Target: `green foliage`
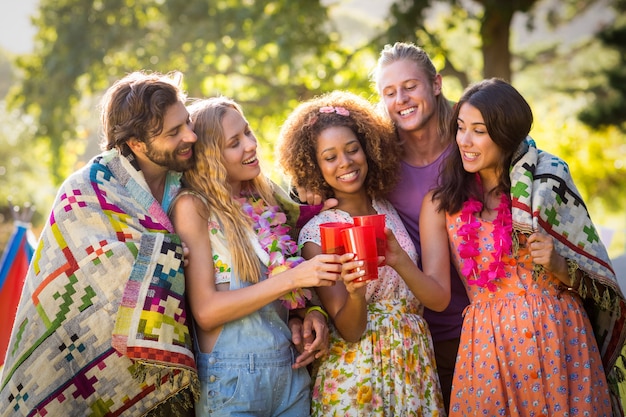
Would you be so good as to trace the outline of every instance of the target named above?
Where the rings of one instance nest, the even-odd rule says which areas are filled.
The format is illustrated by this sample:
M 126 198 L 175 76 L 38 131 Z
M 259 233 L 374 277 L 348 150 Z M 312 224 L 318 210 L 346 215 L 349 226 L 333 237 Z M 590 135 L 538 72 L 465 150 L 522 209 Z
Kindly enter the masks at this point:
M 541 147 L 564 158 L 568 163 L 577 185 L 586 201 L 592 208 L 596 223 L 610 225 L 620 230 L 623 226 L 623 218 L 616 223 L 609 220 L 609 214 L 623 211 L 626 198 L 626 143 L 618 125 L 606 125 L 593 128 L 585 125 L 575 116 L 602 104 L 589 92 L 593 85 L 602 84 L 605 79 L 602 71 L 618 62 L 617 54 L 592 37 L 569 43 L 546 43 L 533 46 L 517 53 L 519 69 L 513 82 L 530 101 L 535 118 L 533 131 Z
M 626 161 L 626 145 L 623 140 L 623 136 L 617 128 L 613 127 L 596 131 L 585 128 L 581 122 L 572 117 L 564 118 L 559 108 L 546 109 L 544 105 L 536 105 L 534 108 L 537 119 L 532 134 L 540 147 L 563 158 L 567 161 L 578 188 L 589 203 L 597 199 L 602 199 L 606 210 L 618 212 L 623 209 L 624 195 L 623 189 Z M 547 105 L 557 105 L 554 101 L 550 100 Z
M 177 19 L 185 21 L 185 26 L 172 25 L 172 37 L 182 48 L 170 45 L 169 50 L 183 49 L 178 54 L 177 61 L 186 63 L 185 78 L 192 96 L 209 96 L 219 94 L 230 96 L 242 104 L 248 117 L 256 122 L 253 126 L 271 147 L 271 133 L 298 102 L 334 88 L 367 89 L 367 81 L 358 67 L 362 59 L 357 52 L 346 50 L 337 42 L 339 35 L 330 24 L 326 9 L 317 2 L 294 1 L 248 2 L 247 7 L 236 7 L 237 2 L 214 2 L 200 8 L 192 3 L 175 0 L 168 3 L 176 10 Z
M 147 0 L 113 0 L 105 2 L 86 0 L 41 0 L 39 16 L 35 20 L 39 29 L 36 54 L 18 59 L 18 65 L 25 74 L 21 88 L 11 96 L 11 104 L 20 106 L 38 120 L 38 138 L 49 146 L 52 153 L 51 166 L 58 184 L 77 161 L 65 151 L 76 143 L 76 125 L 79 115 L 74 112 L 85 95 L 96 94 L 125 73 L 140 69 L 168 72 L 172 70 L 183 71 L 190 96 L 227 95 L 241 102 L 262 138 L 269 133 L 299 101 L 334 88 L 348 88 L 359 91 L 367 90 L 368 83 L 362 72 L 363 56 L 359 51 L 346 51 L 338 42 L 339 36 L 329 22 L 326 8 L 316 1 L 245 1 L 221 0 L 217 1 Z
M 615 58 L 602 72 L 602 76 L 589 88 L 592 104 L 579 113 L 579 120 L 593 128 L 605 127 L 609 125 L 615 125 L 620 127 L 622 132 L 626 132 L 626 1 L 621 0 L 616 2 L 615 9 L 617 16 L 615 24 L 604 29 L 600 34 L 599 38 L 603 45 L 613 50 Z
M 547 21 L 550 27 L 572 19 L 578 11 L 586 10 L 599 0 L 569 0 L 561 2 L 530 0 L 511 2 L 466 1 L 392 0 L 388 19 L 376 24 L 360 20 L 356 14 L 332 19 L 341 2 L 293 0 L 260 1 L 256 0 L 41 0 L 35 23 L 38 29 L 34 54 L 17 58 L 22 82 L 10 93 L 9 104 L 31 116 L 38 147 L 50 150 L 43 162 L 51 168 L 55 185 L 80 163 L 85 148 L 94 153 L 98 126 L 95 102 L 104 89 L 127 72 L 142 69 L 164 72 L 182 70 L 190 98 L 223 94 L 240 102 L 266 153 L 265 158 L 271 165 L 275 135 L 284 118 L 300 101 L 333 89 L 347 89 L 375 99 L 367 77 L 383 45 L 400 40 L 413 41 L 425 47 L 444 76 L 444 87 L 448 98 L 455 99 L 466 85 L 483 77 L 484 65 L 482 51 L 486 40 L 479 35 L 490 18 L 484 7 L 524 13 L 525 27 L 530 30 Z M 550 138 L 549 145 L 568 160 L 585 198 L 601 190 L 602 209 L 614 213 L 626 196 L 623 140 L 612 126 L 591 131 L 571 117 L 582 110 L 598 109 L 591 93 L 607 82 L 603 70 L 613 65 L 623 69 L 623 55 L 590 39 L 575 45 L 516 43 L 501 56 L 511 55 L 512 81 L 533 104 L 539 136 Z
M 24 73 L 22 87 L 9 96 L 10 104 L 19 106 L 36 118 L 38 127 L 37 138 L 47 145 L 51 152 L 50 166 L 57 184 L 66 176 L 76 160 L 67 150 L 77 145 L 76 140 L 77 109 L 83 94 L 101 90 L 108 82 L 107 70 L 111 68 L 107 59 L 109 52 L 114 57 L 126 47 L 126 39 L 139 39 L 146 32 L 147 16 L 151 8 L 146 5 L 154 2 L 135 3 L 134 9 L 130 11 L 124 0 L 111 0 L 104 3 L 87 0 L 42 0 L 40 4 L 39 14 L 34 20 L 39 30 L 36 36 L 36 54 L 18 58 L 17 65 Z M 133 54 L 125 53 L 131 62 Z
M 10 88 L 13 82 L 15 82 L 15 78 L 12 66 L 12 63 L 9 55 L 0 48 L 0 97 L 4 97 Z
M 7 111 L 4 101 L 0 101 L 0 147 L 2 151 L 0 155 L 0 221 L 11 221 L 10 210 L 11 203 L 20 206 L 27 204 L 35 206 L 36 212 L 32 220 L 34 224 L 41 222 L 46 214 L 56 190 L 50 179 L 49 173 L 45 158 L 47 147 L 33 145 L 34 127 L 32 118 L 17 111 Z M 0 239 L 0 248 L 4 247 L 3 235 Z

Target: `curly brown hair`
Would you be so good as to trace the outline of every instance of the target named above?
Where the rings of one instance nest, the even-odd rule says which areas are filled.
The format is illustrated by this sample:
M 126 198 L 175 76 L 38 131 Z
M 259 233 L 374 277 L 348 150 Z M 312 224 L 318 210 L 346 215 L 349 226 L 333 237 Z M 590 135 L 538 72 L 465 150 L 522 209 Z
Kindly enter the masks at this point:
M 278 161 L 292 185 L 302 187 L 321 195 L 324 199 L 334 197 L 334 191 L 325 181 L 317 161 L 316 154 L 317 139 L 322 131 L 331 127 L 343 126 L 353 130 L 365 153 L 368 165 L 368 172 L 365 184 L 366 191 L 371 198 L 384 198 L 398 182 L 398 170 L 401 149 L 390 120 L 376 111 L 375 106 L 363 97 L 347 91 L 333 91 L 301 103 L 290 115 L 281 128 L 277 145 Z M 331 108 L 332 112 L 320 112 L 320 108 Z M 342 108 L 348 111 L 350 115 L 345 115 Z

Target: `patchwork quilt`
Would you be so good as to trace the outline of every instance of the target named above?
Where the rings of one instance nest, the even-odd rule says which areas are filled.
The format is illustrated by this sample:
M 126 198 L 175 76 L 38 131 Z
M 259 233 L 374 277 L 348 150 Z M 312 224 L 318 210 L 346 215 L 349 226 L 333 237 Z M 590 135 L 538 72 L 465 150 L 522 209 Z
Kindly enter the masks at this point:
M 536 148 L 535 142 L 528 137 L 521 145 L 514 156 L 510 173 L 513 225 L 517 232 L 528 234 L 540 230 L 552 236 L 558 253 L 573 262 L 583 274 L 580 287 L 576 289 L 582 298 L 587 312 L 590 317 L 605 369 L 613 390 L 615 415 L 622 415 L 617 399 L 617 382 L 624 379 L 620 369 L 615 366 L 618 358 L 623 351 L 626 338 L 626 301 L 617 281 L 609 256 L 597 230 L 579 193 L 573 182 L 568 166 L 562 159 Z
M 152 195 L 132 155 L 126 157 L 113 150 L 97 156 L 82 169 L 71 175 L 60 188 L 30 264 L 0 379 L 0 416 L 140 416 L 150 414 L 184 415 L 192 411 L 197 384 L 197 376 L 190 333 L 190 315 L 185 303 L 181 244 L 164 210 Z M 168 202 L 178 190 L 180 174 L 170 173 L 166 194 Z

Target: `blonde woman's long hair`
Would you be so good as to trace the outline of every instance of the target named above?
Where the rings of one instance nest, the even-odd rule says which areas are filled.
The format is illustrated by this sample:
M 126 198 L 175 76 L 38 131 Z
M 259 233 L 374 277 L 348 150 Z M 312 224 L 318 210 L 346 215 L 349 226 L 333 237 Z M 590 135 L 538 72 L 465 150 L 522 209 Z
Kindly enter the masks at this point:
M 245 117 L 240 106 L 230 98 L 220 96 L 195 101 L 188 108 L 197 138 L 194 150 L 196 161 L 195 167 L 184 172 L 185 186 L 202 195 L 208 203 L 206 218 L 213 214 L 219 221 L 231 253 L 234 271 L 242 281 L 255 283 L 259 281 L 261 270 L 259 262 L 251 243 L 252 223 L 251 219 L 243 210 L 240 204 L 233 198 L 222 153 L 226 140 L 222 126 L 222 120 L 228 109 L 234 109 Z M 242 184 L 242 196 L 253 195 L 264 200 L 267 204 L 276 205 L 272 183 L 262 174 L 253 179 Z

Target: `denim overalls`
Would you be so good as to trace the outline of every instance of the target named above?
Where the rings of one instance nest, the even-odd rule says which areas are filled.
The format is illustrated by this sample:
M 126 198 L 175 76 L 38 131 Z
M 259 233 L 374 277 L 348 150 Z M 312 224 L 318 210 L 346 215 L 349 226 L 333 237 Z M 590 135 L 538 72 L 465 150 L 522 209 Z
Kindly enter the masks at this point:
M 291 342 L 291 334 L 287 324 L 288 310 L 281 305 L 280 300 L 274 302 L 247 316 L 225 324 L 211 353 L 200 352 L 196 336 L 194 339 L 196 358 L 201 384 L 200 398 L 195 408 L 197 417 L 217 416 L 294 417 L 308 417 L 310 413 L 310 377 L 306 368 L 294 370 L 291 366 L 297 353 Z M 241 282 L 235 274 L 231 274 L 230 289 L 234 290 L 251 284 Z M 267 276 L 264 268 L 261 276 Z

